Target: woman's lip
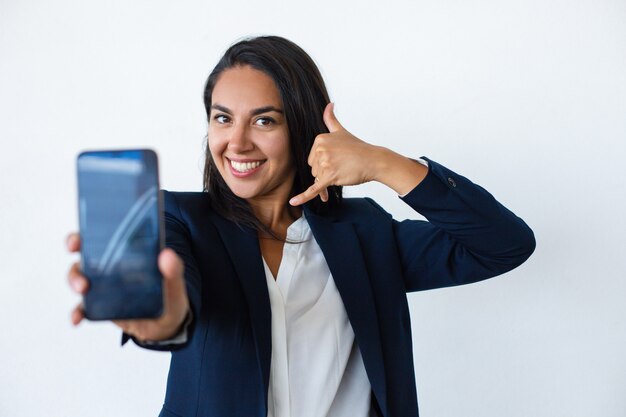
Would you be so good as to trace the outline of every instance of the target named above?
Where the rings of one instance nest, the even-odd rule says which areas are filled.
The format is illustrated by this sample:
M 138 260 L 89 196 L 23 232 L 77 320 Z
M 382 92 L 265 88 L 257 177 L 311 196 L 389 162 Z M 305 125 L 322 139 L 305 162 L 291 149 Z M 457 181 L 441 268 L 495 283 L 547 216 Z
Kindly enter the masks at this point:
M 231 174 L 236 177 L 240 178 L 244 178 L 253 175 L 261 169 L 266 161 L 267 160 L 261 159 L 232 159 L 226 158 L 228 161 L 228 165 L 230 169 Z M 230 162 L 231 160 L 238 163 L 256 162 L 260 162 L 259 166 L 244 172 L 237 171 Z
M 263 163 L 267 160 L 265 159 L 255 159 L 245 158 L 247 159 L 232 158 L 226 157 L 227 160 L 236 162 L 240 163 L 255 162 L 259 162 Z

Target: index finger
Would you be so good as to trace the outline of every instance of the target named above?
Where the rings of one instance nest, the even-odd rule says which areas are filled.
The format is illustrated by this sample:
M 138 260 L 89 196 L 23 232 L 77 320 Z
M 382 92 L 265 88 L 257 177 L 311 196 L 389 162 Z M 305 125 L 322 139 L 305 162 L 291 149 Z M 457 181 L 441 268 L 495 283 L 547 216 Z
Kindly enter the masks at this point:
M 302 193 L 290 199 L 289 202 L 292 206 L 297 206 L 305 203 L 311 200 L 325 191 L 328 185 L 320 181 L 317 181 L 306 190 Z

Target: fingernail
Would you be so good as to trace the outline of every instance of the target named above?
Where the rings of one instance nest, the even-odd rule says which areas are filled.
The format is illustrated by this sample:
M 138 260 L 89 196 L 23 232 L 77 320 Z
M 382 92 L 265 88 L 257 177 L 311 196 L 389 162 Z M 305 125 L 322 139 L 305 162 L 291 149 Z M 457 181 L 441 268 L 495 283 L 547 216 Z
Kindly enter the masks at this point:
M 296 205 L 298 203 L 298 199 L 295 197 L 291 199 L 290 198 L 289 202 L 292 206 Z

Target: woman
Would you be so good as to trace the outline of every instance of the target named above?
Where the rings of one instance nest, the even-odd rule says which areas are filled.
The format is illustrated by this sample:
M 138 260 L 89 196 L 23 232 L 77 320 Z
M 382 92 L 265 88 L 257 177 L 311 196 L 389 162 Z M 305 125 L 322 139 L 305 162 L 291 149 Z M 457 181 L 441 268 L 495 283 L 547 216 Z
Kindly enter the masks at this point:
M 173 351 L 167 391 L 161 416 L 414 416 L 418 414 L 406 292 L 464 284 L 499 275 L 518 266 L 530 256 L 535 246 L 532 230 L 482 188 L 431 160 L 412 160 L 390 150 L 363 142 L 345 130 L 336 118 L 321 76 L 311 58 L 294 43 L 280 37 L 260 37 L 241 41 L 229 48 L 207 80 L 204 96 L 209 125 L 203 193 L 165 193 L 166 246 L 158 261 L 165 280 L 165 314 L 157 320 L 131 320 L 115 322 L 124 330 L 123 343 L 130 338 L 145 348 Z M 429 221 L 395 221 L 371 199 L 342 199 L 341 187 L 370 181 L 383 182 Z M 87 291 L 88 283 L 75 264 L 69 272 L 70 285 L 81 294 Z M 68 240 L 69 251 L 79 251 L 80 237 L 72 234 Z M 79 305 L 71 316 L 75 325 L 84 318 Z

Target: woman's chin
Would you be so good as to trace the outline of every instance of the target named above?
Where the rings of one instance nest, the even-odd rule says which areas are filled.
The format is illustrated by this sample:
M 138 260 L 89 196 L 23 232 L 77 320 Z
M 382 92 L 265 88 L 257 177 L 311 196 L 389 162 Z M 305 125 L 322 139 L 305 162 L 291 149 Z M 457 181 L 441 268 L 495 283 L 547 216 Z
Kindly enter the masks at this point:
M 236 196 L 242 199 L 247 200 L 255 197 L 256 195 L 256 193 L 249 191 L 244 191 L 238 190 L 231 188 L 231 190 L 235 196 Z
M 232 193 L 236 196 L 242 199 L 246 200 L 253 199 L 259 196 L 260 190 L 256 187 L 250 187 L 251 184 L 247 186 L 243 186 L 240 184 L 227 183 Z

